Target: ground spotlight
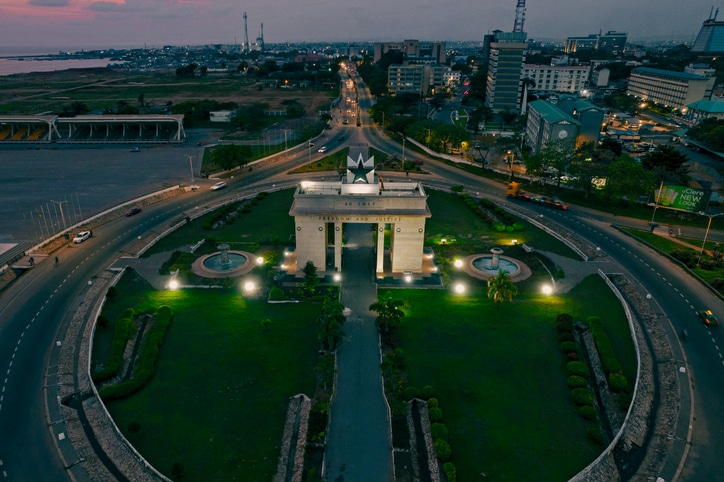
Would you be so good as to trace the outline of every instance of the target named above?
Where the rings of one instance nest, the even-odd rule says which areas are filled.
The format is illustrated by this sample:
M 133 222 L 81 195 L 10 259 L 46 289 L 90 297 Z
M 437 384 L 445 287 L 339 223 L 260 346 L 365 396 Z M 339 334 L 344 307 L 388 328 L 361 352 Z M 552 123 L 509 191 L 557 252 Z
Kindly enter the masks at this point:
M 458 282 L 459 283 L 455 283 L 453 288 L 456 294 L 462 294 L 466 292 L 466 287 L 464 283 Z
M 454 266 L 457 268 L 461 268 L 463 265 L 463 261 L 459 259 L 456 259 L 454 262 Z
M 243 289 L 245 293 L 253 293 L 257 288 L 256 283 L 252 281 L 246 281 L 243 285 Z
M 178 289 L 179 285 L 178 281 L 176 279 L 172 279 L 168 284 L 168 286 L 170 290 L 174 290 Z
M 545 284 L 541 287 L 541 289 L 542 293 L 546 295 L 551 295 L 553 292 L 553 288 L 551 285 Z
M 264 263 L 264 258 L 260 256 L 256 258 L 256 264 L 259 265 L 263 265 Z
M 334 281 L 336 282 L 340 282 L 341 280 L 341 274 L 339 273 L 335 273 L 333 277 Z

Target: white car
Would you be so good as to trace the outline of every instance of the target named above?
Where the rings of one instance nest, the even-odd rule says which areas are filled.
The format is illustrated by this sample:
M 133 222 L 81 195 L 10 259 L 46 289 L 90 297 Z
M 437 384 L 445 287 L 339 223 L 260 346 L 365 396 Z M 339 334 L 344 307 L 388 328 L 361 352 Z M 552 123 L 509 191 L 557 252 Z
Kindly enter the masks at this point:
M 220 182 L 218 182 L 211 187 L 211 190 L 214 191 L 222 189 L 226 187 L 226 183 L 222 181 Z
M 82 242 L 88 239 L 93 235 L 90 231 L 82 231 L 84 232 L 80 232 L 74 237 L 73 242 L 77 244 Z
M 319 148 L 318 152 L 320 153 L 324 153 L 329 149 L 325 146 L 322 146 L 324 147 Z

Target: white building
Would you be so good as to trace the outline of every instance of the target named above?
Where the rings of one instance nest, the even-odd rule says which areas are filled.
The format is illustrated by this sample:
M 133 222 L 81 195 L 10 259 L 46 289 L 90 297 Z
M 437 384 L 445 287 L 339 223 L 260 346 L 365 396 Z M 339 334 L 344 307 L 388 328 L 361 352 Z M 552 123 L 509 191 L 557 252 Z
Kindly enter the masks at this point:
M 534 81 L 535 85 L 531 90 L 538 91 L 574 93 L 579 93 L 586 88 L 589 78 L 589 66 L 556 66 L 532 64 L 524 64 L 523 77 Z

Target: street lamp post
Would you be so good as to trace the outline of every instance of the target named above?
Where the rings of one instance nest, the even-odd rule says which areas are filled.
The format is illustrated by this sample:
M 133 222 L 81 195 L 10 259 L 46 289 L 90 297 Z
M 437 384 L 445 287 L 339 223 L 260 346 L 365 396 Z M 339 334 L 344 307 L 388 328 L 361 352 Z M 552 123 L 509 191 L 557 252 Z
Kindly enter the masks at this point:
M 66 222 L 64 216 L 63 207 L 62 207 L 64 202 L 65 203 L 68 201 L 57 201 L 51 200 L 51 201 L 59 206 L 61 216 L 63 224 L 64 231 L 67 227 Z
M 699 266 L 705 249 L 705 245 L 713 219 L 714 218 L 721 215 L 724 215 L 724 213 L 718 213 L 713 215 L 702 212 L 698 213 L 706 216 L 709 218 L 704 238 L 698 259 L 696 264 Z
M 194 177 L 193 164 L 193 156 L 187 155 L 188 159 L 189 159 L 191 176 L 191 186 L 193 186 L 195 181 Z

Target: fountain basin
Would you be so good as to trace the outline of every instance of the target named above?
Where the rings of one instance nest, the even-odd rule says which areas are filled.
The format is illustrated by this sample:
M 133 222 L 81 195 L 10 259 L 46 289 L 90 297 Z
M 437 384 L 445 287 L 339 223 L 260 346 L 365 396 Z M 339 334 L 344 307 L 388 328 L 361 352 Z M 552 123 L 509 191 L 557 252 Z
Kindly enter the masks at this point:
M 230 250 L 222 256 L 221 252 L 214 253 L 200 257 L 192 264 L 192 271 L 197 275 L 208 278 L 225 278 L 241 276 L 251 271 L 256 264 L 251 261 L 257 259 L 254 254 L 242 251 Z

